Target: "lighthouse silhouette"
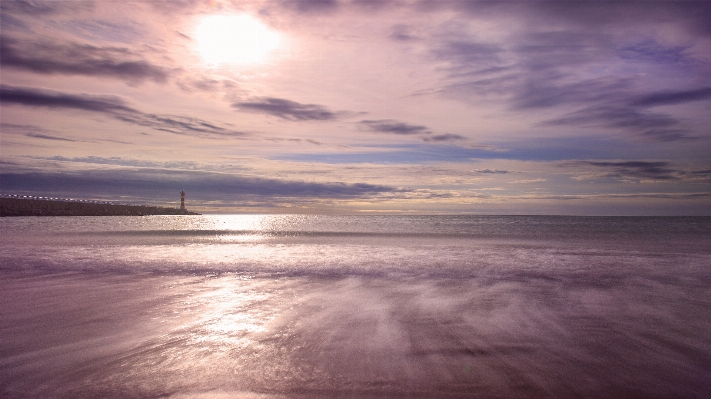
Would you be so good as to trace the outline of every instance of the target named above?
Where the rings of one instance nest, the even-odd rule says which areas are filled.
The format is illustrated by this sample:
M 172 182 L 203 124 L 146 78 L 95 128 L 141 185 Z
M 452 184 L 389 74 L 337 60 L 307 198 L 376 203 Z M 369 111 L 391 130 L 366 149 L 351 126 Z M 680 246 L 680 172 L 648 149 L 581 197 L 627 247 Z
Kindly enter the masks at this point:
M 185 205 L 185 192 L 183 191 L 181 191 L 181 202 L 180 209 L 182 210 L 186 210 Z

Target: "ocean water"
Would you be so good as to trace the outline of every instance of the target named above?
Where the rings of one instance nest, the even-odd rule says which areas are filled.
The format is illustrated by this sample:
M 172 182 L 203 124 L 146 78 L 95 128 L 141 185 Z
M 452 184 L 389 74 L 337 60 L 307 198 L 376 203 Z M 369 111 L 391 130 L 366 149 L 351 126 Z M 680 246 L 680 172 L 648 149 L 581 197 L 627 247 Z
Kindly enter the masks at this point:
M 210 215 L 198 216 L 0 218 L 0 398 L 707 398 L 711 395 L 711 218 L 656 218 L 507 216 L 348 216 Z

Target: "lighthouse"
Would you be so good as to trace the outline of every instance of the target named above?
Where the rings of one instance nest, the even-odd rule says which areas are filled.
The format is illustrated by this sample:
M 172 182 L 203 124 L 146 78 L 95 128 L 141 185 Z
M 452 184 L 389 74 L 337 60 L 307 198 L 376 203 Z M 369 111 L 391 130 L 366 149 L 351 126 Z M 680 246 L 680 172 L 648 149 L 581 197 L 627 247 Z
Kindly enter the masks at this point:
M 180 209 L 182 210 L 186 210 L 185 205 L 185 192 L 183 191 L 181 191 L 181 202 Z

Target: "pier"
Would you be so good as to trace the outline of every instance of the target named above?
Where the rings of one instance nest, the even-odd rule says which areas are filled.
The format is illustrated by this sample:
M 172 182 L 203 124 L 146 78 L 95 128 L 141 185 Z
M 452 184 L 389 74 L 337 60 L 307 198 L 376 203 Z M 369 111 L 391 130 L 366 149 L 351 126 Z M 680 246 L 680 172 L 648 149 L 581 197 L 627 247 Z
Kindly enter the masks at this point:
M 9 195 L 0 196 L 0 216 L 4 217 L 9 216 L 136 216 L 159 215 L 200 215 L 197 213 L 188 211 L 182 202 L 180 208 L 175 208 L 141 205 L 117 204 L 108 202 L 90 201 L 44 197 Z

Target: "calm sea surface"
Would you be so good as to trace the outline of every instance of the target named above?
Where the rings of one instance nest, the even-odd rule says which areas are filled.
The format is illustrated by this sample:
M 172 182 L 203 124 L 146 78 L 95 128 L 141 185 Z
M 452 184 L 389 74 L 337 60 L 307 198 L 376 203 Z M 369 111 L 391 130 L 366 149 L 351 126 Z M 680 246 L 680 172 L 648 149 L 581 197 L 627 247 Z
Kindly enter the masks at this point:
M 224 215 L 198 216 L 0 218 L 0 398 L 691 398 L 711 398 L 711 218 L 690 218 L 406 216 L 292 216 Z

